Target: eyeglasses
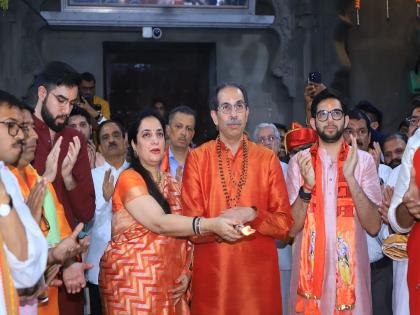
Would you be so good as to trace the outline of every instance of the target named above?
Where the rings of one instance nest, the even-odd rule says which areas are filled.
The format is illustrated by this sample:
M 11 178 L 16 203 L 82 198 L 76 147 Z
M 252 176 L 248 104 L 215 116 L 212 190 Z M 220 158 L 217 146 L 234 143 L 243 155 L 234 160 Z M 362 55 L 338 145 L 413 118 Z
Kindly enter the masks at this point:
M 412 126 L 416 126 L 419 122 L 420 120 L 420 116 L 410 116 L 406 118 L 407 122 Z
M 340 120 L 343 118 L 344 112 L 340 109 L 334 109 L 330 111 L 325 110 L 321 110 L 316 113 L 316 115 L 317 119 L 321 122 L 327 121 L 330 114 L 332 118 L 334 120 Z
M 359 137 L 363 137 L 367 135 L 369 132 L 370 131 L 366 128 L 362 128 L 355 130 L 354 130 L 350 128 L 346 128 L 344 131 L 345 134 L 349 136 L 351 134 L 355 135 L 355 134 Z
M 239 101 L 233 105 L 229 103 L 222 103 L 218 108 L 225 114 L 231 114 L 233 110 L 233 108 L 235 109 L 236 113 L 241 113 L 246 109 L 247 105 L 246 103 L 242 101 Z
M 273 135 L 269 135 L 271 136 L 263 137 L 264 136 L 260 137 L 257 138 L 257 142 L 262 144 L 267 143 L 271 143 L 278 138 Z
M 7 126 L 8 130 L 8 134 L 13 137 L 15 137 L 19 132 L 19 130 L 21 130 L 25 133 L 29 132 L 28 128 L 13 121 L 0 121 L 1 124 L 5 124 Z
M 71 101 L 65 97 L 61 95 L 55 95 L 54 93 L 50 92 L 48 93 L 51 94 L 56 98 L 56 99 L 61 106 L 63 106 L 67 104 L 71 107 L 76 106 L 78 106 L 79 102 L 76 100 Z

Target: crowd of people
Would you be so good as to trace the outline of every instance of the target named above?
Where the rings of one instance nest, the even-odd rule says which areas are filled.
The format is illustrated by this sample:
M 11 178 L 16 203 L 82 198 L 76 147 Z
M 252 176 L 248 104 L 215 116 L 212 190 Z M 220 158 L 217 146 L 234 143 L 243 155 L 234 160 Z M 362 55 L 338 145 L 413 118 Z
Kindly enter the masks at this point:
M 51 62 L 35 78 L 36 102 L 27 104 L 3 90 L 0 94 L 0 314 L 93 314 L 253 314 L 399 314 L 420 314 L 420 256 L 416 251 L 420 238 L 420 195 L 415 171 L 420 172 L 420 97 L 412 99 L 412 114 L 391 134 L 381 133 L 382 113 L 366 100 L 353 108 L 321 83 L 309 82 L 305 92 L 306 123 L 293 122 L 290 127 L 272 122 L 260 122 L 252 134 L 244 131 L 252 108 L 245 88 L 237 83 L 221 83 L 215 90 L 209 105 L 211 118 L 218 131 L 217 137 L 197 147 L 192 142 L 195 134 L 196 112 L 188 106 L 173 107 L 168 113 L 162 100 L 155 100 L 149 109 L 141 112 L 127 125 L 111 118 L 109 104 L 95 93 L 95 77 L 87 72 L 80 74 L 64 62 Z

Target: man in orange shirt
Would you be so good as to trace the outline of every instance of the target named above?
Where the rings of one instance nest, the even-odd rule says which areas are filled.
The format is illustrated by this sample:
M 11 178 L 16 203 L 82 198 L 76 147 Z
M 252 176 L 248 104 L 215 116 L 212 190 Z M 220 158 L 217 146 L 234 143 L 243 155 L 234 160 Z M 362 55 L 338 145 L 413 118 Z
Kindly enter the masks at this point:
M 278 261 L 274 238 L 283 239 L 287 237 L 292 221 L 284 177 L 277 157 L 271 150 L 250 141 L 244 131 L 249 113 L 247 94 L 243 87 L 235 83 L 221 84 L 216 90 L 211 109 L 211 116 L 219 131 L 217 139 L 206 143 L 191 151 L 186 161 L 182 188 L 183 214 L 191 216 L 216 217 L 221 215 L 237 219 L 240 224 L 249 224 L 256 232 L 237 241 L 225 242 L 212 235 L 204 235 L 195 238 L 192 287 L 192 313 L 210 315 L 246 314 L 277 315 L 282 313 Z

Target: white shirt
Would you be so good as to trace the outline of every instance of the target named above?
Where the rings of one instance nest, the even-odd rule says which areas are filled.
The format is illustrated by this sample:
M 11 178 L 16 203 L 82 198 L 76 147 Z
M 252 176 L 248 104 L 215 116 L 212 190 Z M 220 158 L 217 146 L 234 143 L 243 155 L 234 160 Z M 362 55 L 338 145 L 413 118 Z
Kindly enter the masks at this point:
M 48 243 L 38 225 L 32 216 L 31 212 L 25 203 L 20 187 L 16 178 L 5 165 L 3 161 L 0 161 L 0 175 L 6 190 L 12 199 L 14 207 L 25 229 L 28 246 L 28 253 L 26 261 L 20 261 L 13 253 L 9 251 L 5 244 L 4 247 L 14 283 L 16 289 L 28 288 L 33 286 L 39 281 L 45 270 L 48 256 Z
M 409 295 L 407 282 L 407 278 L 408 260 L 402 261 L 393 261 L 393 286 L 392 301 L 393 315 L 409 315 Z M 387 186 L 395 187 L 401 167 L 400 165 L 393 169 L 388 179 Z
M 105 173 L 108 169 L 111 169 L 111 174 L 114 178 L 114 186 L 121 172 L 128 168 L 129 164 L 125 161 L 121 167 L 117 170 L 105 161 L 105 164 L 99 167 L 95 168 L 91 170 L 94 185 L 96 200 L 95 199 L 96 207 L 95 214 L 93 220 L 93 225 L 90 231 L 90 244 L 86 260 L 87 262 L 92 264 L 94 267 L 87 271 L 87 278 L 90 283 L 98 285 L 99 267 L 99 263 L 108 243 L 111 239 L 112 202 L 112 197 L 107 203 L 104 198 L 102 189 Z
M 370 263 L 378 261 L 384 257 L 382 250 L 382 244 L 383 240 L 389 236 L 388 228 L 388 224 L 382 224 L 379 233 L 375 237 L 371 237 L 368 233 L 366 233 L 367 237 L 368 250 L 369 260 Z M 383 180 L 384 186 L 388 184 L 389 176 L 392 170 L 388 165 L 380 164 L 378 168 L 378 177 Z
M 409 138 L 406 148 L 403 155 L 399 169 L 398 178 L 395 186 L 393 195 L 390 207 L 388 211 L 388 219 L 393 230 L 399 233 L 404 234 L 410 232 L 412 227 L 406 228 L 401 227 L 398 223 L 396 219 L 396 211 L 397 207 L 401 204 L 403 197 L 408 188 L 410 180 L 410 175 L 412 166 L 412 162 L 414 154 L 416 150 L 420 145 L 420 127 L 414 134 L 413 136 Z

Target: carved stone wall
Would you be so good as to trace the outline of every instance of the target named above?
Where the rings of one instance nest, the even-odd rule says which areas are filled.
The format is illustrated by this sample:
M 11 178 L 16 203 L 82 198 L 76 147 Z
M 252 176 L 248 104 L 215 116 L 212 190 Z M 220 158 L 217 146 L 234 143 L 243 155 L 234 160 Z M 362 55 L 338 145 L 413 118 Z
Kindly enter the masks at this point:
M 164 37 L 160 40 L 168 42 L 212 42 L 216 44 L 215 72 L 218 81 L 231 80 L 244 82 L 250 90 L 250 97 L 256 110 L 251 114 L 249 128 L 262 121 L 276 121 L 288 124 L 293 120 L 304 121 L 303 92 L 309 71 L 321 71 L 325 84 L 356 102 L 362 99 L 370 100 L 385 112 L 385 128 L 390 131 L 408 109 L 409 93 L 407 87 L 407 73 L 414 65 L 420 50 L 419 20 L 415 20 L 415 1 L 390 1 L 391 20 L 385 18 L 385 0 L 363 2 L 360 14 L 361 26 L 356 27 L 352 0 L 270 0 L 276 19 L 270 29 L 208 29 L 202 28 L 182 29 L 172 28 L 164 29 Z M 30 8 L 24 1 L 11 1 L 9 11 L 0 13 L 0 58 L 0 89 L 5 89 L 19 96 L 24 95 L 34 75 L 46 62 L 59 59 L 68 62 L 78 69 L 90 71 L 97 75 L 99 94 L 103 91 L 103 81 L 102 42 L 107 41 L 144 41 L 139 32 L 124 30 L 52 30 L 37 13 L 43 0 L 32 0 Z

